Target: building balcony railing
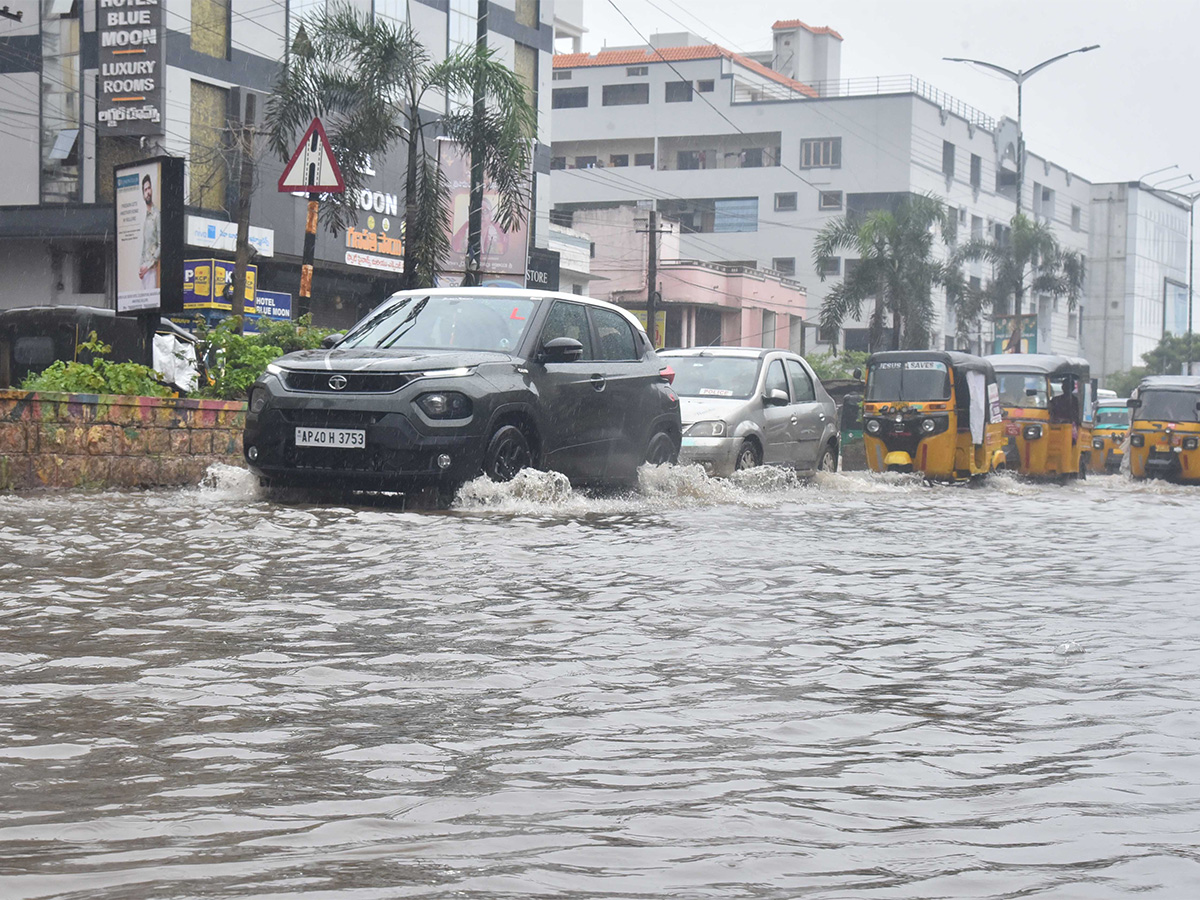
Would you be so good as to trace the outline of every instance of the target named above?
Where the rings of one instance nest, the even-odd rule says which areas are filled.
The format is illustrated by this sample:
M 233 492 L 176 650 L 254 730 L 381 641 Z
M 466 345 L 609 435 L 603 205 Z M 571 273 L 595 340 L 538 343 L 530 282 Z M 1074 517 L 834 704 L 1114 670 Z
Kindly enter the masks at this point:
M 854 97 L 912 93 L 929 100 L 948 112 L 989 131 L 995 131 L 997 121 L 992 117 L 916 77 L 911 75 L 897 75 L 812 82 L 812 86 L 822 98 Z
M 762 268 L 740 264 L 733 264 L 693 259 L 676 259 L 674 260 L 660 260 L 658 264 L 660 269 L 683 268 L 698 268 L 722 274 L 728 276 L 742 276 L 763 280 L 768 277 L 777 280 L 781 283 L 806 292 L 805 286 L 800 282 L 786 274 L 769 268 Z

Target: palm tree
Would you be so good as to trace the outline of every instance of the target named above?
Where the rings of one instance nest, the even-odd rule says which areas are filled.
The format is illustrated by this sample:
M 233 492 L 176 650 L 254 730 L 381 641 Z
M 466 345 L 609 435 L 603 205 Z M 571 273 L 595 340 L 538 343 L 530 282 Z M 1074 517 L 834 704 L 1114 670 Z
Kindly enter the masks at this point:
M 938 237 L 945 242 L 953 241 L 954 223 L 941 200 L 933 195 L 906 195 L 893 210 L 875 210 L 864 217 L 848 215 L 828 222 L 817 235 L 812 258 L 823 282 L 831 261 L 847 251 L 857 255 L 858 261 L 852 269 L 848 265 L 841 282 L 830 290 L 821 306 L 820 322 L 823 329 L 839 328 L 846 318 L 861 316 L 863 302 L 874 300 L 874 309 L 870 318 L 869 350 L 875 351 L 884 345 L 885 313 L 892 313 L 891 348 L 922 349 L 929 346 L 934 319 L 932 296 L 934 286 L 945 286 L 948 292 L 958 292 L 962 279 L 954 265 L 933 258 Z
M 537 118 L 518 76 L 486 49 L 471 47 L 436 63 L 408 23 L 396 24 L 361 13 L 347 5 L 337 5 L 303 22 L 268 104 L 267 121 L 272 149 L 285 158 L 314 115 L 321 117 L 346 183 L 346 193 L 326 199 L 326 227 L 337 233 L 351 223 L 369 157 L 383 157 L 396 142 L 406 149 L 403 285 L 407 288 L 433 285 L 449 256 L 449 187 L 438 163 L 436 137 L 444 136 L 483 156 L 485 172 L 497 191 L 496 223 L 506 231 L 518 226 L 528 213 L 531 177 L 530 164 Z M 422 111 L 443 98 L 468 96 L 477 82 L 483 85 L 487 112 L 476 117 L 469 104 L 438 117 Z
M 979 329 L 983 316 L 989 313 L 995 316 L 1015 315 L 1012 335 L 1006 345 L 1006 352 L 1018 352 L 1020 345 L 1020 316 L 1024 311 L 1024 299 L 1027 293 L 1067 299 L 1070 310 L 1075 308 L 1082 293 L 1084 281 L 1084 259 L 1078 252 L 1062 249 L 1047 223 L 1035 221 L 1018 214 L 1012 221 L 1010 233 L 988 240 L 974 239 L 956 248 L 953 259 L 959 264 L 969 260 L 982 260 L 992 265 L 992 278 L 979 290 L 960 290 L 951 300 L 956 312 L 960 337 Z

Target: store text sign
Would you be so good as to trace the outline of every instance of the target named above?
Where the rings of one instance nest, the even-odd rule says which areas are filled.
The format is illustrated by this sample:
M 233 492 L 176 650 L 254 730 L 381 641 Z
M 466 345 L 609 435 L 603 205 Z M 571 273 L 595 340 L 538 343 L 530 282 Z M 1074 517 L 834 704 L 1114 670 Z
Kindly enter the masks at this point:
M 164 83 L 163 48 L 165 37 L 161 0 L 98 0 L 97 18 L 99 76 L 97 83 L 97 127 L 100 135 L 151 135 L 163 132 Z

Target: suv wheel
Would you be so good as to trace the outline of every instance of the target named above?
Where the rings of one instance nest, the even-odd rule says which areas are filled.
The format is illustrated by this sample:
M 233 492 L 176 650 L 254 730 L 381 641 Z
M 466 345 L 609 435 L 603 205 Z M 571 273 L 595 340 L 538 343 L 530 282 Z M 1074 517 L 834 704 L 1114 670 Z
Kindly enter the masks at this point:
M 485 451 L 483 465 L 484 474 L 494 482 L 507 482 L 512 480 L 520 470 L 531 465 L 532 459 L 528 439 L 520 429 L 512 425 L 503 425 L 494 432 Z
M 669 434 L 663 431 L 656 431 L 649 440 L 645 454 L 645 463 L 655 465 L 673 464 L 676 460 L 675 446 Z

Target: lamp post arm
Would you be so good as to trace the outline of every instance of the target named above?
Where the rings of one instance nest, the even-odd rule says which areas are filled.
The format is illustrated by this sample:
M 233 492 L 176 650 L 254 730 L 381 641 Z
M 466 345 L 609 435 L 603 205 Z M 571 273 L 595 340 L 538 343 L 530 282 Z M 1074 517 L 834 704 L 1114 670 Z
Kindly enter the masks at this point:
M 951 61 L 975 64 L 1001 73 L 1019 83 L 1022 79 L 1022 74 L 992 63 L 976 59 L 964 58 L 944 57 L 943 61 Z
M 1037 72 L 1058 61 L 1068 56 L 1078 53 L 1087 52 L 1099 48 L 1100 45 L 1089 45 L 1052 57 L 1032 67 L 1028 70 L 1019 73 L 1019 79 L 1022 81 L 1027 79 Z

